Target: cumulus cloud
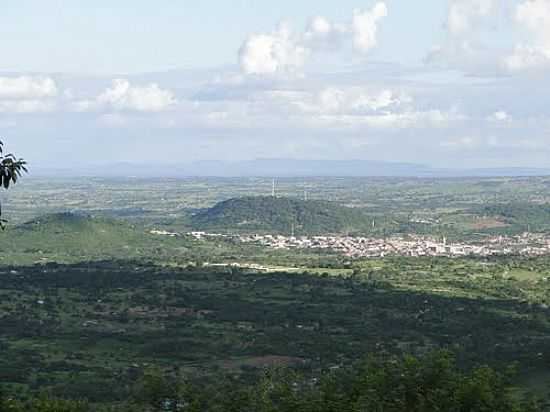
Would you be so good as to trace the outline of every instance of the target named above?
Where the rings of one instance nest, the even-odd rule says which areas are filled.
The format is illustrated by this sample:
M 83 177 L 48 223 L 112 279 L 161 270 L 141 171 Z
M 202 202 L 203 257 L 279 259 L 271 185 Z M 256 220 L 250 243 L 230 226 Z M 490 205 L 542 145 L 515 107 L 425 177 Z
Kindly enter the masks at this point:
M 309 48 L 316 50 L 338 50 L 342 45 L 344 40 L 349 34 L 349 27 L 343 24 L 334 24 L 326 18 L 322 16 L 316 16 L 310 20 L 303 37 L 304 44 Z
M 478 74 L 484 72 L 497 72 L 502 70 L 501 58 L 503 52 L 484 42 L 495 37 L 488 33 L 496 28 L 503 21 L 503 12 L 507 9 L 504 5 L 507 0 L 450 0 L 445 24 L 446 34 L 446 40 L 432 49 L 425 58 L 425 63 L 446 67 L 457 68 Z
M 507 57 L 505 61 L 508 68 L 514 71 L 517 70 L 546 67 L 550 67 L 550 1 L 546 0 L 527 0 L 517 5 L 514 17 L 515 21 L 519 28 L 525 31 L 531 39 L 531 43 L 521 44 L 517 44 L 512 54 Z
M 550 69 L 550 0 L 450 0 L 446 22 L 447 38 L 444 44 L 434 47 L 425 59 L 427 63 L 462 69 L 478 74 L 485 72 L 495 74 L 537 69 Z M 512 40 L 509 45 L 485 43 L 496 36 L 484 34 L 496 29 L 499 25 L 511 34 L 511 20 L 518 30 L 515 34 L 521 33 L 522 40 Z M 515 36 L 510 35 L 511 40 Z
M 133 86 L 127 79 L 116 79 L 112 81 L 111 87 L 107 89 L 93 100 L 87 100 L 76 102 L 76 109 L 79 111 L 104 110 L 154 112 L 158 112 L 166 110 L 176 103 L 175 95 L 170 91 L 162 89 L 154 83 L 144 86 Z
M 377 45 L 377 39 L 378 21 L 389 14 L 385 3 L 377 3 L 372 10 L 364 11 L 358 9 L 354 10 L 352 24 L 353 40 L 353 44 L 356 49 L 362 52 L 367 52 Z
M 239 130 L 245 133 L 249 130 L 269 128 L 269 130 L 286 129 L 297 131 L 306 129 L 322 133 L 341 131 L 354 133 L 374 129 L 391 132 L 407 128 L 441 128 L 464 119 L 464 116 L 453 109 L 449 110 L 431 106 L 424 100 L 419 104 L 405 89 L 382 86 L 356 86 L 345 84 L 336 84 L 329 86 L 320 86 L 315 82 L 301 80 L 294 83 L 288 82 L 280 83 L 278 87 L 253 91 L 238 99 L 183 101 L 178 105 L 178 124 L 194 125 L 198 128 L 205 127 L 220 130 Z
M 310 22 L 303 33 L 294 33 L 287 23 L 282 23 L 274 32 L 250 35 L 239 50 L 239 61 L 241 69 L 245 74 L 269 74 L 295 72 L 300 70 L 305 64 L 310 56 L 316 52 L 325 50 L 337 50 L 342 47 L 345 39 L 350 39 L 354 49 L 359 52 L 366 53 L 377 45 L 378 22 L 389 13 L 385 3 L 379 2 L 370 10 L 363 11 L 358 9 L 354 10 L 351 24 L 336 24 L 321 16 L 314 17 Z
M 464 118 L 457 113 L 444 111 L 437 109 L 419 110 L 415 108 L 413 98 L 404 92 L 390 89 L 381 89 L 375 90 L 363 87 L 326 87 L 318 91 L 306 91 L 276 90 L 267 92 L 256 98 L 255 105 L 272 114 L 278 114 L 303 126 L 337 129 L 359 129 L 363 128 L 396 129 L 411 127 L 442 127 L 455 120 Z
M 17 77 L 0 77 L 0 99 L 39 99 L 53 97 L 57 96 L 58 90 L 55 81 L 48 77 L 40 77 L 21 76 Z
M 273 90 L 262 94 L 257 99 L 268 101 L 277 108 L 287 113 L 318 115 L 329 115 L 338 114 L 358 116 L 392 111 L 409 107 L 413 99 L 405 93 L 388 89 L 374 90 L 359 86 L 351 87 L 325 87 L 318 91 Z
M 413 100 L 405 94 L 386 89 L 374 92 L 360 87 L 340 88 L 332 88 L 324 88 L 317 96 L 315 106 L 318 112 L 326 114 L 329 113 L 350 114 L 354 115 L 371 114 L 380 111 L 387 111 L 401 107 Z
M 26 113 L 49 112 L 54 111 L 57 106 L 55 99 L 58 94 L 58 89 L 55 81 L 48 77 L 17 76 L 19 77 L 0 77 L 0 113 Z
M 248 74 L 267 74 L 285 71 L 293 71 L 298 68 L 302 67 L 310 51 L 300 44 L 300 39 L 296 38 L 287 23 L 282 23 L 274 33 L 267 34 L 251 35 L 242 46 L 239 52 L 240 63 L 243 71 Z
M 447 22 L 446 26 L 449 32 L 453 36 L 460 36 L 470 31 L 479 21 L 488 16 L 493 12 L 496 4 L 494 0 L 450 0 Z

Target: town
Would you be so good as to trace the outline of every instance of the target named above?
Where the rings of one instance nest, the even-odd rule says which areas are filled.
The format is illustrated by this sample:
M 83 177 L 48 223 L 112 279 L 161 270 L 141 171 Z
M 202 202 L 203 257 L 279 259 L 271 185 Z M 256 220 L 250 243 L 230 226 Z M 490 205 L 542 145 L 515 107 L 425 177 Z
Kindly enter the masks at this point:
M 381 238 L 346 236 L 289 236 L 265 234 L 227 234 L 200 232 L 190 232 L 189 235 L 198 240 L 220 238 L 230 238 L 240 242 L 260 245 L 275 249 L 312 249 L 329 250 L 341 253 L 349 258 L 372 258 L 388 256 L 440 256 L 444 257 L 463 256 L 483 256 L 506 255 L 539 256 L 550 254 L 550 235 L 527 232 L 516 236 L 490 236 L 481 241 L 472 243 L 450 242 L 445 238 L 440 239 L 429 236 L 412 235 Z M 177 233 L 154 231 L 150 232 L 158 235 L 177 236 Z

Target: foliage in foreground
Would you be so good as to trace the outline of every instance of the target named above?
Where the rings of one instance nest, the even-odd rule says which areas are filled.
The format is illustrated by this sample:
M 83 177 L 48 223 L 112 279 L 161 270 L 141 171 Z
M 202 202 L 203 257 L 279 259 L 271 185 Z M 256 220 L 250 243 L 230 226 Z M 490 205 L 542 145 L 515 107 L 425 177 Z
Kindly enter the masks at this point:
M 27 172 L 26 163 L 23 159 L 19 159 L 10 153 L 4 155 L 3 142 L 0 140 L 0 188 L 8 189 L 10 185 L 16 183 L 23 172 Z M 3 228 L 6 221 L 1 218 L 1 204 L 0 206 L 0 228 Z
M 173 376 L 165 376 L 157 372 L 146 374 L 134 388 L 134 397 L 131 403 L 111 410 L 151 411 L 274 412 L 324 412 L 363 411 L 396 412 L 400 411 L 417 412 L 445 411 L 450 412 L 533 412 L 541 410 L 541 406 L 535 402 L 523 402 L 511 389 L 509 376 L 498 373 L 488 367 L 479 367 L 469 372 L 463 372 L 457 366 L 453 356 L 446 352 L 438 352 L 421 360 L 413 357 L 406 357 L 400 360 L 388 360 L 384 362 L 368 360 L 352 368 L 344 368 L 326 373 L 319 379 L 306 379 L 289 370 L 275 369 L 267 371 L 255 385 L 248 387 L 225 380 L 208 385 L 195 385 Z M 4 399 L 0 404 L 0 412 L 51 412 L 86 412 L 96 410 L 91 406 L 78 401 L 36 400 L 25 403 Z

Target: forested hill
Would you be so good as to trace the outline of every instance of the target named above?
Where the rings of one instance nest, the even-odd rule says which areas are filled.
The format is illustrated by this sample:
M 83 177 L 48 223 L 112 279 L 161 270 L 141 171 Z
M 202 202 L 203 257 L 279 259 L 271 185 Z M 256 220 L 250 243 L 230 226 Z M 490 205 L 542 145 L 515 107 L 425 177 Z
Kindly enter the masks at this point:
M 112 249 L 122 249 L 128 245 L 135 245 L 144 235 L 142 231 L 125 222 L 101 217 L 95 217 L 83 214 L 66 212 L 41 216 L 19 226 L 10 227 L 4 232 L 0 234 L 0 244 L 4 250 L 14 252 L 36 248 L 45 252 L 58 253 L 62 251 L 79 254 L 107 252 Z
M 258 232 L 270 232 L 282 234 L 289 234 L 293 232 L 297 235 L 314 234 L 341 233 L 365 229 L 369 224 L 370 220 L 363 210 L 346 207 L 333 202 L 313 200 L 306 201 L 294 198 L 278 197 L 245 197 L 231 199 L 218 203 L 213 207 L 200 212 L 194 215 L 191 220 L 194 229 L 210 231 L 217 230 L 221 231 Z
M 0 261 L 1 263 L 37 261 L 46 262 L 52 261 L 59 262 L 69 262 L 87 260 L 99 260 L 113 258 L 150 256 L 152 252 L 162 247 L 166 249 L 171 245 L 175 246 L 171 240 L 148 235 L 143 228 L 137 227 L 125 221 L 77 213 L 66 212 L 46 215 L 38 217 L 26 223 L 16 226 L 8 225 L 7 229 L 0 232 L 0 248 L 3 252 Z M 179 240 L 178 246 L 184 246 L 185 240 Z

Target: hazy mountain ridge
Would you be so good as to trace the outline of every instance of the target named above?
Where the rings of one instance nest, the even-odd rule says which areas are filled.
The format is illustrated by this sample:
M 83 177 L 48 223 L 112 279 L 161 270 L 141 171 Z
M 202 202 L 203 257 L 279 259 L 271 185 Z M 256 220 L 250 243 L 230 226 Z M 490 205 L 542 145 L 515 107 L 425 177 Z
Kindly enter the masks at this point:
M 311 160 L 289 159 L 259 159 L 255 160 L 235 161 L 206 160 L 194 162 L 185 162 L 174 164 L 157 165 L 153 168 L 144 164 L 123 162 L 110 164 L 78 166 L 61 169 L 33 168 L 34 175 L 55 176 L 134 177 L 144 178 L 151 177 L 293 177 L 420 177 L 433 178 L 456 177 L 539 176 L 550 175 L 550 168 L 508 167 L 467 169 L 469 168 L 436 168 L 421 164 L 364 160 Z

